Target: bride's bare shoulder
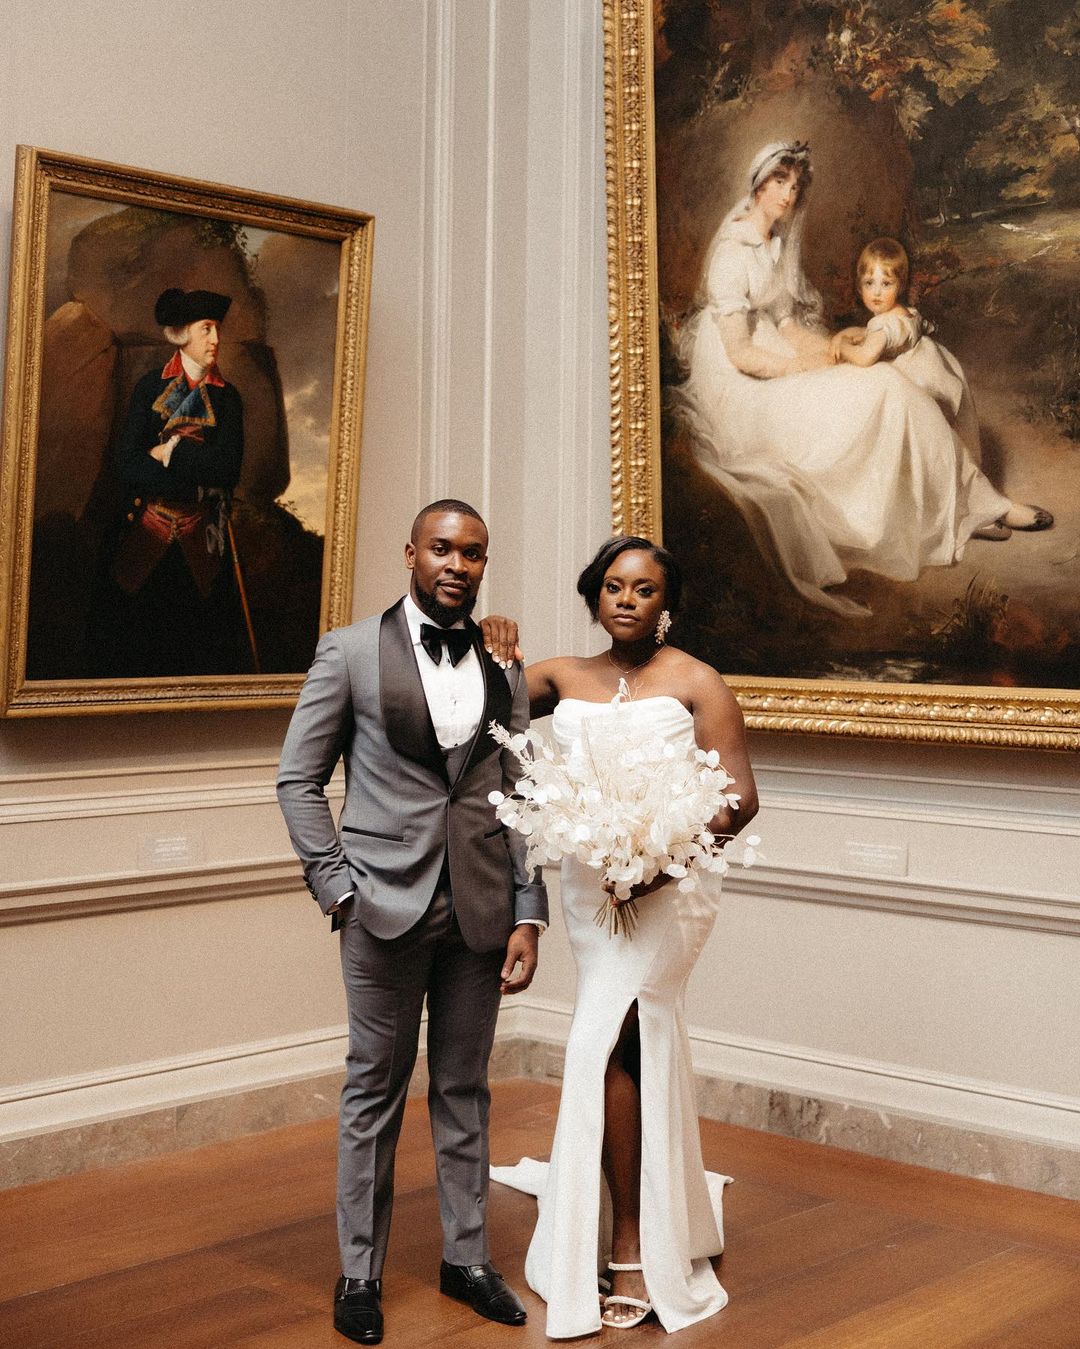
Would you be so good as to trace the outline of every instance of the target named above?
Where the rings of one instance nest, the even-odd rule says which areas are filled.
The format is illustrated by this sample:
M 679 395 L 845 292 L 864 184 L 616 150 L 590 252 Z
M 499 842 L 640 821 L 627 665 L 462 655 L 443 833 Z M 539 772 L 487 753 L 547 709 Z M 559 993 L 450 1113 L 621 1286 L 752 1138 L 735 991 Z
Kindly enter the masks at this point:
M 730 706 L 737 707 L 737 702 L 733 693 L 723 678 L 715 668 L 685 652 L 679 652 L 680 658 L 678 672 L 680 679 L 684 682 L 694 707 L 707 703 L 715 703 L 724 708 Z
M 576 693 L 584 685 L 589 683 L 586 667 L 594 663 L 591 659 L 567 656 L 553 658 L 528 666 L 526 673 L 531 712 L 534 717 L 550 714 L 561 699 Z
M 593 663 L 592 659 L 573 656 L 559 656 L 535 663 L 528 666 L 527 673 L 531 686 L 534 681 L 538 685 L 543 685 L 555 691 L 561 690 L 576 676 Z

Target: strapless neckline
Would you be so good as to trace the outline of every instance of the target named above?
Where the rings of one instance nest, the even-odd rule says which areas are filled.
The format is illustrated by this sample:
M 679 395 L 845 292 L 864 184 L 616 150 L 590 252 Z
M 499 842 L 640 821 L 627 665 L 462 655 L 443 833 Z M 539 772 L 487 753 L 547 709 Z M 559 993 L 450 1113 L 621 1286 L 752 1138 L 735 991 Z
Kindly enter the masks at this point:
M 618 703 L 608 700 L 591 700 L 580 698 L 568 697 L 560 699 L 557 707 L 569 703 L 576 703 L 596 707 L 628 707 L 639 706 L 647 703 L 660 701 L 673 703 L 687 715 L 693 717 L 690 712 L 680 700 L 670 695 L 651 695 L 646 697 L 632 699 Z

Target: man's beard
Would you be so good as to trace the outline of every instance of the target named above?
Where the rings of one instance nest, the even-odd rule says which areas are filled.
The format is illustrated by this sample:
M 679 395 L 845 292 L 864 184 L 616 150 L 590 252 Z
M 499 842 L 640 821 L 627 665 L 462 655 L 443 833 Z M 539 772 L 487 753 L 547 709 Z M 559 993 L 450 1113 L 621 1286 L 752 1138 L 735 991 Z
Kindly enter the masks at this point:
M 450 627 L 459 620 L 469 618 L 477 601 L 476 594 L 471 595 L 456 607 L 447 606 L 440 601 L 433 592 L 423 589 L 414 576 L 413 583 L 416 603 L 426 616 L 442 627 Z

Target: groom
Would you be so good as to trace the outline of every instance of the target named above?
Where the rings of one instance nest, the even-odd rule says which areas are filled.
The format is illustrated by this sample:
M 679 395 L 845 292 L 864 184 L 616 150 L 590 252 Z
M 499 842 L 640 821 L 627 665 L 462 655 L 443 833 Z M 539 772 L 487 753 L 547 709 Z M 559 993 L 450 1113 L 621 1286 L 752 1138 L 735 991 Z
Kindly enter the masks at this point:
M 419 512 L 404 552 L 411 579 L 409 593 L 383 614 L 323 635 L 291 721 L 280 762 L 277 794 L 311 894 L 340 931 L 341 961 L 349 1014 L 347 1073 L 340 1108 L 337 1215 L 342 1267 L 334 1298 L 334 1327 L 355 1342 L 374 1345 L 382 1339 L 381 1277 L 391 1216 L 394 1159 L 426 996 L 429 1103 L 444 1241 L 439 1288 L 489 1318 L 512 1326 L 525 1323 L 525 1308 L 489 1262 L 485 1225 L 488 1184 L 488 1063 L 501 995 L 526 989 L 535 971 L 539 933 L 548 920 L 545 889 L 524 868 L 524 840 L 499 824 L 488 801 L 488 792 L 512 790 L 513 762 L 488 734 L 492 719 L 519 733 L 528 723 L 528 696 L 520 664 L 503 670 L 485 650 L 471 614 L 486 565 L 489 534 L 477 511 L 462 501 L 440 500 Z M 337 830 L 324 791 L 340 756 L 345 760 L 346 797 Z

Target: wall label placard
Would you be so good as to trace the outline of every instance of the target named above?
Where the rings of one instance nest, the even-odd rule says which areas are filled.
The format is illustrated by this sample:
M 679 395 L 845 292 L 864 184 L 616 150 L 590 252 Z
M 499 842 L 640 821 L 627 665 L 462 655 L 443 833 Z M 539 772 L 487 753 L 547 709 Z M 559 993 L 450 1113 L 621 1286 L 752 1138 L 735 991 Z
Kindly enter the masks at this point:
M 202 855 L 202 838 L 183 833 L 143 836 L 139 846 L 139 867 L 147 871 L 162 868 L 174 868 L 199 862 Z
M 866 874 L 897 876 L 906 876 L 908 872 L 908 845 L 858 840 L 847 840 L 844 844 L 844 869 Z

